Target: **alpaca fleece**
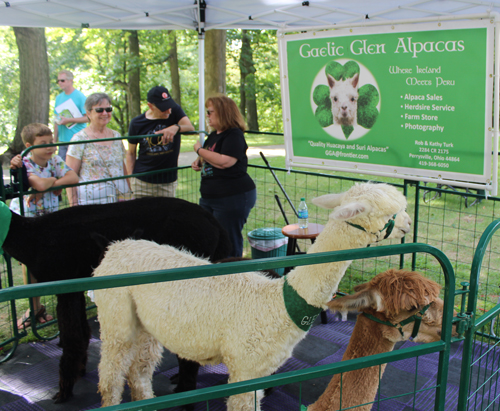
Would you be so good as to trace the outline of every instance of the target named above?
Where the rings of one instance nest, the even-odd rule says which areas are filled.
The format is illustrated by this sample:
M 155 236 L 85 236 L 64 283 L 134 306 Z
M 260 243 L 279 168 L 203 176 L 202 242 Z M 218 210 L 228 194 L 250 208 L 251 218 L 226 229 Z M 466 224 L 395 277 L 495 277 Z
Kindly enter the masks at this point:
M 153 396 L 151 385 L 152 373 L 159 359 L 162 345 L 181 357 L 204 364 L 224 362 L 229 372 L 229 382 L 236 382 L 270 375 L 291 355 L 293 349 L 307 334 L 292 321 L 287 311 L 283 298 L 284 279 L 271 279 L 258 273 L 244 273 L 233 275 L 117 288 L 95 291 L 102 337 L 99 390 L 102 396 L 102 406 L 120 404 L 125 377 L 131 389 L 133 401 Z M 388 221 L 396 216 L 391 238 L 400 238 L 410 231 L 410 217 L 405 213 L 406 199 L 397 189 L 389 185 L 365 183 L 354 186 L 345 193 L 326 195 L 313 200 L 314 204 L 327 208 L 334 209 L 323 231 L 309 249 L 309 253 L 364 247 L 384 238 Z M 125 240 L 112 244 L 94 275 L 99 276 L 173 268 L 205 265 L 209 264 L 208 260 L 197 258 L 188 252 L 146 241 Z M 297 267 L 287 275 L 288 284 L 309 304 L 319 308 L 326 307 L 351 261 Z M 254 393 L 245 393 L 228 398 L 228 411 L 254 411 Z M 260 410 L 261 391 L 257 395 L 257 410 Z M 357 228 L 346 222 L 352 222 L 363 229 Z M 121 307 L 120 314 L 115 310 L 117 306 Z
M 213 261 L 226 257 L 232 248 L 227 234 L 214 217 L 200 206 L 180 199 L 170 198 L 143 198 L 124 202 L 101 205 L 89 205 L 72 207 L 39 217 L 27 218 L 12 213 L 11 225 L 3 246 L 7 253 L 27 266 L 38 282 L 44 282 L 77 278 L 90 277 L 94 268 L 98 265 L 102 254 L 102 249 L 96 240 L 96 234 L 110 241 L 114 241 L 134 237 L 139 233 L 141 238 L 151 240 L 161 244 L 170 244 L 176 247 L 182 247 L 201 257 L 205 257 Z M 85 374 L 90 331 L 86 317 L 84 292 L 57 295 L 57 316 L 60 333 L 60 345 L 63 351 L 59 367 L 59 391 L 54 398 L 58 404 L 67 401 L 72 395 L 73 387 L 78 377 Z M 121 315 L 122 307 L 115 306 L 116 315 Z
M 392 269 L 377 275 L 370 282 L 356 286 L 354 295 L 337 298 L 327 304 L 333 310 L 359 311 L 368 313 L 383 321 L 397 324 L 415 314 L 425 306 L 431 304 L 423 316 L 419 331 L 414 342 L 433 342 L 441 339 L 443 308 L 443 302 L 439 297 L 440 285 L 416 272 Z M 335 375 L 324 392 L 316 402 L 308 407 L 308 411 L 334 411 L 351 408 L 362 411 L 370 411 L 378 389 L 379 381 L 384 372 L 386 364 L 370 367 Z M 342 361 L 378 354 L 391 351 L 398 341 L 408 340 L 412 334 L 414 323 L 403 326 L 403 337 L 397 328 L 378 323 L 361 314 L 357 318 L 354 329 Z

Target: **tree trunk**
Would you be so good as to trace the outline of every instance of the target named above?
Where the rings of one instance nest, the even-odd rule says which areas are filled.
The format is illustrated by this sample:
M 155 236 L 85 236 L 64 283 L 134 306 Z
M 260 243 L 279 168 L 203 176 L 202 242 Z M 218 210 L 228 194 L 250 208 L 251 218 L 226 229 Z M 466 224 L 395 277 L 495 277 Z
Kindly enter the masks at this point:
M 176 33 L 174 30 L 168 31 L 170 43 L 170 49 L 168 62 L 171 75 L 171 85 L 170 92 L 175 102 L 181 106 L 181 97 L 180 80 L 177 49 Z
M 247 30 L 242 30 L 241 40 L 242 44 L 240 54 L 239 64 L 240 72 L 240 111 L 244 118 L 246 117 L 246 105 L 245 86 L 247 74 L 248 73 L 247 68 L 245 62 L 247 59 L 248 49 L 250 45 L 247 33 Z
M 18 117 L 15 136 L 13 140 L 5 154 L 11 156 L 19 153 L 25 148 L 21 138 L 21 132 L 24 126 L 36 122 L 45 124 L 49 124 L 49 102 L 50 98 L 49 87 L 49 69 L 45 33 L 45 28 L 36 28 L 14 27 L 14 31 L 19 53 L 20 87 Z
M 129 46 L 129 52 L 131 57 L 130 62 L 131 60 L 130 69 L 128 75 L 128 102 L 130 119 L 131 119 L 141 114 L 141 103 L 140 80 L 140 57 L 138 31 L 136 30 L 128 30 L 129 36 L 128 40 Z
M 226 30 L 208 30 L 205 35 L 205 95 L 208 97 L 218 94 L 226 94 Z
M 245 92 L 246 96 L 247 120 L 248 130 L 259 131 L 258 117 L 256 97 L 255 89 L 256 91 L 255 78 L 255 74 L 251 74 L 247 76 Z
M 256 71 L 253 59 L 253 52 L 251 46 L 251 37 L 247 30 L 242 30 L 242 44 L 240 58 L 241 86 L 240 85 L 241 107 L 241 111 L 244 116 L 246 112 L 246 119 L 249 130 L 257 131 L 259 130 L 256 97 L 255 72 Z

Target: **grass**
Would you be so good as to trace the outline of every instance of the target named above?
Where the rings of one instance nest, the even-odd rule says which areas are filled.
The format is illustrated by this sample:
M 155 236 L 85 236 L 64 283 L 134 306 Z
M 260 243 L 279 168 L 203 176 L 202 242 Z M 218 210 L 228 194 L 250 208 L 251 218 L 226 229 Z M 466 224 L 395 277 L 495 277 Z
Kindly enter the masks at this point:
M 444 252 L 450 260 L 455 272 L 457 288 L 461 288 L 461 282 L 470 282 L 471 266 L 478 241 L 489 224 L 500 216 L 498 199 L 483 200 L 478 204 L 466 209 L 464 196 L 451 192 L 443 193 L 431 200 L 435 193 L 430 191 L 423 201 L 423 189 L 419 199 L 418 237 L 416 241 L 434 246 Z M 482 314 L 495 306 L 500 294 L 500 246 L 498 236 L 494 236 L 483 261 L 479 278 L 479 289 L 477 315 Z M 311 176 L 301 175 L 293 177 L 284 172 L 275 172 L 296 206 L 300 197 L 307 193 L 306 199 L 329 192 L 340 192 L 345 190 L 347 183 L 331 182 L 329 177 L 338 174 L 333 171 L 321 171 L 321 176 Z M 273 205 L 273 197 L 276 193 L 285 205 L 290 222 L 296 222 L 291 209 L 286 203 L 280 189 L 273 181 L 269 170 L 259 170 L 253 177 L 263 185 L 270 187 L 259 192 L 259 204 L 263 196 L 265 205 L 255 210 L 256 217 L 247 223 L 248 230 L 265 222 L 265 216 Z M 387 268 L 400 265 L 397 259 L 379 259 L 375 262 L 354 261 L 340 285 L 340 290 L 350 292 L 355 285 L 365 281 L 373 275 Z M 443 285 L 444 277 L 440 265 L 433 257 L 426 255 L 416 255 L 415 268 Z M 310 207 L 311 218 L 315 222 L 326 223 L 326 212 Z M 410 189 L 408 196 L 408 211 L 415 222 L 414 212 L 416 199 L 415 190 Z M 272 167 L 285 168 L 285 159 L 281 157 L 267 158 Z M 345 177 L 370 179 L 370 176 L 341 173 Z M 377 178 L 378 181 L 401 184 L 401 180 Z M 412 268 L 411 256 L 405 256 L 405 268 Z M 263 165 L 262 159 L 256 159 L 249 162 L 256 165 Z M 413 242 L 413 234 L 406 235 L 406 242 Z M 285 223 L 278 218 L 275 226 L 280 226 Z M 293 168 L 313 173 L 317 170 Z M 262 173 L 270 174 L 267 179 Z M 469 198 L 468 205 L 475 199 Z M 458 310 L 460 301 L 456 300 Z
M 275 145 L 284 145 L 284 137 L 281 135 L 253 134 L 246 134 L 247 145 L 257 147 Z M 188 152 L 193 151 L 193 145 L 197 142 L 199 138 L 198 134 L 192 135 L 182 135 L 180 152 Z

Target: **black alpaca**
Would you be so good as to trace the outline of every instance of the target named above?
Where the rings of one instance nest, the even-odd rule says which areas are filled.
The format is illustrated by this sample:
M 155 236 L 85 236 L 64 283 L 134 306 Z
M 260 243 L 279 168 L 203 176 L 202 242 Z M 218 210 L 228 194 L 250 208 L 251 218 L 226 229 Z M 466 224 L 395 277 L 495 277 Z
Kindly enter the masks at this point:
M 140 238 L 178 247 L 183 247 L 193 253 L 216 261 L 229 255 L 232 246 L 226 232 L 212 215 L 198 205 L 180 199 L 170 198 L 145 198 L 130 201 L 101 205 L 89 205 L 72 207 L 39 217 L 31 218 L 21 217 L 13 212 L 9 231 L 3 245 L 4 250 L 10 255 L 27 266 L 39 283 L 43 282 L 89 277 L 98 264 L 102 251 L 95 236 L 101 235 L 110 241 L 115 241 L 133 237 L 140 231 Z M 59 391 L 54 397 L 56 403 L 66 402 L 72 395 L 73 387 L 78 377 L 85 374 L 90 333 L 86 317 L 84 292 L 58 295 L 57 316 L 60 333 L 60 345 L 63 351 L 59 368 Z

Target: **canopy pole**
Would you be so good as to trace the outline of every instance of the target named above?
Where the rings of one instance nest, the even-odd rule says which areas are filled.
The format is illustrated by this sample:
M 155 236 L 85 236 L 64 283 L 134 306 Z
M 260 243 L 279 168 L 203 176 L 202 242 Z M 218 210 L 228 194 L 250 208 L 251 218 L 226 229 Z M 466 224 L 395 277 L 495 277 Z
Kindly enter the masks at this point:
M 200 132 L 199 137 L 199 141 L 203 146 L 205 135 L 201 131 L 205 130 L 205 58 L 204 60 L 205 52 L 205 23 L 206 13 L 205 15 L 206 4 L 205 0 L 198 0 L 198 19 L 199 23 L 198 30 L 198 38 L 199 76 L 199 126 L 198 128 Z
M 204 56 L 205 52 L 204 33 L 199 33 L 198 41 L 199 57 L 199 121 L 199 130 L 201 131 L 205 129 L 205 65 Z M 199 137 L 199 141 L 203 146 L 205 134 L 200 132 Z
M 498 194 L 498 161 L 499 139 L 499 132 L 500 125 L 499 121 L 500 95 L 499 91 L 500 61 L 500 22 L 498 13 L 491 13 L 495 21 L 495 40 L 494 73 L 494 118 L 493 151 L 493 171 L 492 186 L 493 184 L 492 195 L 495 196 Z

